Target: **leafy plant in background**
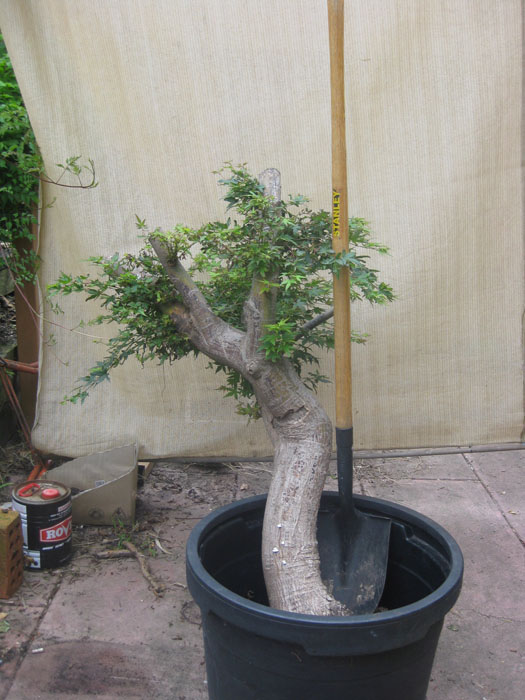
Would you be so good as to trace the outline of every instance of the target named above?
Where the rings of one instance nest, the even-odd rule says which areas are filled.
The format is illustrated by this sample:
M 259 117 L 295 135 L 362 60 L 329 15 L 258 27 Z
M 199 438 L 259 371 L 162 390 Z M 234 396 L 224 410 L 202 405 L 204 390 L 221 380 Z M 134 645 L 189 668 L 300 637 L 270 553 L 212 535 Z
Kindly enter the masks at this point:
M 277 171 L 264 171 L 260 182 L 242 166 L 229 165 L 221 173 L 220 183 L 225 189 L 224 199 L 233 215 L 224 222 L 209 222 L 197 230 L 180 224 L 169 231 L 148 231 L 144 220 L 136 220 L 146 242 L 138 253 L 91 258 L 94 274 L 63 275 L 48 288 L 49 299 L 58 294 L 82 293 L 102 306 L 102 312 L 92 324 L 115 324 L 115 335 L 108 341 L 106 356 L 81 379 L 68 401 L 83 401 L 91 390 L 131 356 L 143 363 L 153 359 L 168 363 L 187 355 L 206 354 L 214 371 L 225 375 L 222 391 L 237 401 L 239 413 L 255 418 L 262 417 L 275 449 L 273 480 L 268 499 L 263 537 L 263 567 L 272 607 L 316 614 L 340 614 L 345 612 L 320 579 L 315 528 L 317 509 L 330 458 L 333 431 L 329 419 L 311 390 L 328 379 L 319 372 L 317 351 L 333 347 L 331 274 L 348 265 L 351 271 L 352 299 L 381 305 L 393 300 L 393 291 L 370 265 L 369 253 L 386 254 L 387 248 L 373 241 L 366 221 L 354 217 L 349 223 L 350 251 L 334 254 L 331 243 L 331 215 L 325 211 L 312 211 L 302 195 L 281 202 L 280 192 L 272 195 L 265 180 Z M 287 539 L 287 570 L 275 562 L 275 533 Z M 353 341 L 364 342 L 366 336 L 355 334 Z M 278 529 L 284 521 L 289 527 L 288 533 Z
M 33 239 L 32 226 L 36 221 L 36 214 L 39 198 L 39 176 L 43 169 L 42 161 L 22 98 L 3 39 L 0 35 L 0 242 L 4 255 L 8 256 L 9 266 L 16 280 L 20 283 L 33 281 L 37 262 L 36 252 L 27 248 L 19 253 L 15 246 L 20 241 Z
M 45 172 L 42 158 L 37 144 L 4 41 L 0 34 L 0 252 L 18 285 L 34 282 L 39 260 L 37 253 L 28 245 L 18 245 L 34 240 L 33 226 L 37 223 L 40 181 L 63 187 L 89 189 L 96 186 L 94 163 L 90 160 L 83 164 L 79 155 L 67 158 L 65 164 L 57 164 L 60 173 L 57 179 L 50 178 Z M 62 181 L 66 174 L 69 178 L 67 183 Z M 89 178 L 85 182 L 86 172 Z M 45 206 L 52 206 L 52 201 Z

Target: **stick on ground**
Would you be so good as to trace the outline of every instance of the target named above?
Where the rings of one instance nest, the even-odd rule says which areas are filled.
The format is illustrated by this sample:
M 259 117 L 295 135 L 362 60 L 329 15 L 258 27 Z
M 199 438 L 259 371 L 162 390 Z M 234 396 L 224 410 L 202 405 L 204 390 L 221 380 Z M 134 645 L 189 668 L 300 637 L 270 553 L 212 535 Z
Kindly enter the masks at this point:
M 127 548 L 124 550 L 108 550 L 101 552 L 95 553 L 95 557 L 100 560 L 127 558 L 135 558 L 139 564 L 143 575 L 153 592 L 157 597 L 161 597 L 165 589 L 165 585 L 157 581 L 149 570 L 146 560 L 145 555 L 139 552 L 135 546 L 130 541 L 124 541 L 123 546 Z

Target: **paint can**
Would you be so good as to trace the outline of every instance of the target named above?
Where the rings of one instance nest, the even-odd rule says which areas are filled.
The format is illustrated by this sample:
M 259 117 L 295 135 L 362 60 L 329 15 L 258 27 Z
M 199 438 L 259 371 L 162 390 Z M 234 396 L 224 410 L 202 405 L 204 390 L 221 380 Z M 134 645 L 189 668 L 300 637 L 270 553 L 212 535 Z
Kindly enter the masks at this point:
M 16 486 L 12 493 L 12 508 L 19 512 L 21 517 L 26 567 L 32 569 L 51 569 L 66 563 L 72 556 L 72 512 L 71 489 L 57 482 L 45 480 L 26 481 Z

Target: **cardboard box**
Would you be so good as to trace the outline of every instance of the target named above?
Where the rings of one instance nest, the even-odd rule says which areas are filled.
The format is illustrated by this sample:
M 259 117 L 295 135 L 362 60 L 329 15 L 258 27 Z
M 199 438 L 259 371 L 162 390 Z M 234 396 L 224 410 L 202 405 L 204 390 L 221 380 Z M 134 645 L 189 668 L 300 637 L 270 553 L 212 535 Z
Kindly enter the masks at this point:
M 72 514 L 74 524 L 93 525 L 112 525 L 116 517 L 130 522 L 134 521 L 137 486 L 137 459 L 138 449 L 136 443 L 72 460 L 48 471 L 45 478 L 59 482 L 72 489 Z

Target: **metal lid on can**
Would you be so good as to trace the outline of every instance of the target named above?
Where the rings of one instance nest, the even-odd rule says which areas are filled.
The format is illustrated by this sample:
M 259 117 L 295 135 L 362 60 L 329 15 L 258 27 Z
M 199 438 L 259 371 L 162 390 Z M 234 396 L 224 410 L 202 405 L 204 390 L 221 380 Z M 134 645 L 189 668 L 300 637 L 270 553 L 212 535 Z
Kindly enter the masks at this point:
M 16 486 L 13 492 L 13 497 L 18 501 L 22 503 L 37 503 L 46 502 L 50 503 L 70 496 L 70 489 L 66 486 L 57 482 L 44 480 L 26 481 Z

